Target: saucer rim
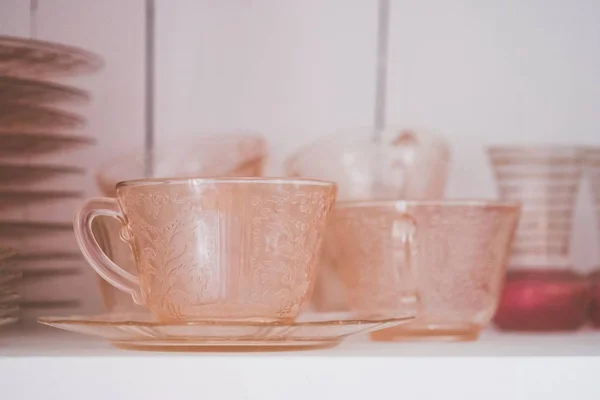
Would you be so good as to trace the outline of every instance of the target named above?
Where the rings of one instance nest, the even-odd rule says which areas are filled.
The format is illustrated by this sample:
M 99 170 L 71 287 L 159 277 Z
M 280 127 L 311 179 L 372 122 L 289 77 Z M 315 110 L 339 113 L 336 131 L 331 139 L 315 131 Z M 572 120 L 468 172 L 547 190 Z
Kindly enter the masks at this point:
M 69 325 L 104 326 L 127 326 L 156 327 L 171 327 L 208 326 L 275 327 L 333 326 L 331 325 L 344 326 L 353 325 L 406 323 L 415 319 L 416 315 L 407 315 L 390 318 L 366 318 L 336 319 L 312 321 L 271 321 L 267 322 L 243 321 L 206 320 L 188 321 L 139 321 L 132 318 L 120 320 L 107 320 L 111 313 L 102 313 L 100 314 L 61 316 L 43 316 L 38 318 L 37 322 L 43 325 L 52 326 L 56 324 Z M 93 321 L 89 318 L 98 318 Z

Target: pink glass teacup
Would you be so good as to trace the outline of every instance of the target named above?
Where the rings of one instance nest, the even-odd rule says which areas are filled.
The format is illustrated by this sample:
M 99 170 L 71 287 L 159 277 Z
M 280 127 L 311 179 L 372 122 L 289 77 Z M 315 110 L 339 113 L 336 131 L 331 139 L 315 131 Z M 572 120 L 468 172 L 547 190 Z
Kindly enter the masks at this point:
M 429 338 L 448 340 L 473 340 L 491 319 L 499 302 L 510 247 L 519 217 L 520 209 L 519 203 L 480 201 L 397 201 L 339 202 L 333 210 L 326 245 L 327 251 L 337 267 L 336 274 L 344 284 L 349 309 L 368 314 L 378 312 L 387 315 L 404 314 L 413 307 L 418 307 L 417 319 L 407 324 L 373 333 L 372 338 L 378 340 L 395 340 Z M 418 301 L 409 295 L 416 290 Z
M 211 177 L 261 177 L 264 161 L 267 155 L 267 146 L 263 137 L 255 134 L 222 134 L 216 135 L 195 137 L 189 140 L 169 143 L 149 153 L 144 149 L 128 152 L 111 159 L 97 171 L 96 177 L 99 188 L 104 196 L 115 197 L 117 183 L 124 180 L 178 176 Z M 97 218 L 93 225 L 95 237 L 103 251 L 111 260 L 131 273 L 136 272 L 135 262 L 128 245 L 119 238 L 120 224 L 112 218 Z M 100 286 L 102 298 L 108 311 L 119 312 L 144 311 L 131 301 L 131 297 L 116 289 L 105 281 L 101 279 Z
M 285 168 L 287 176 L 334 181 L 338 186 L 338 200 L 343 201 L 439 199 L 443 197 L 450 158 L 450 152 L 447 144 L 441 137 L 419 130 L 395 128 L 390 127 L 379 131 L 380 141 L 375 141 L 372 137 L 374 129 L 364 129 L 326 137 L 302 149 L 286 160 Z
M 94 270 L 110 284 L 131 295 L 136 304 L 142 304 L 161 320 L 203 320 L 207 319 L 269 321 L 294 319 L 309 298 L 315 278 L 315 269 L 328 215 L 335 199 L 336 187 L 333 183 L 313 180 L 244 178 L 196 179 L 177 178 L 173 179 L 152 179 L 121 182 L 117 186 L 117 199 L 101 198 L 88 200 L 75 215 L 74 224 L 77 241 L 84 256 Z M 114 217 L 121 222 L 121 238 L 128 243 L 135 257 L 137 273 L 133 274 L 112 262 L 102 251 L 95 239 L 91 227 L 96 216 Z

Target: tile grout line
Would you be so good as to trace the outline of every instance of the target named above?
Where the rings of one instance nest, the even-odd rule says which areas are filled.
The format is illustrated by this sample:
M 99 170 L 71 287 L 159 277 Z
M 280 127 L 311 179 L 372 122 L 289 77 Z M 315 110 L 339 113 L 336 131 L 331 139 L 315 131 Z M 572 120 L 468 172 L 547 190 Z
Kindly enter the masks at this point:
M 145 13 L 145 91 L 146 89 L 144 116 L 145 120 L 145 136 L 144 140 L 145 144 L 145 172 L 147 177 L 153 177 L 155 137 L 154 103 L 155 93 L 155 21 L 155 0 L 146 0 Z
M 374 115 L 374 125 L 373 140 L 377 141 L 381 140 L 381 132 L 386 124 L 387 90 L 387 73 L 388 51 L 389 27 L 389 17 L 390 5 L 389 0 L 379 0 L 377 27 L 377 42 L 375 66 L 375 92 Z
M 30 0 L 29 15 L 29 33 L 30 39 L 35 39 L 37 36 L 37 17 L 38 9 L 39 3 L 38 5 L 38 0 Z

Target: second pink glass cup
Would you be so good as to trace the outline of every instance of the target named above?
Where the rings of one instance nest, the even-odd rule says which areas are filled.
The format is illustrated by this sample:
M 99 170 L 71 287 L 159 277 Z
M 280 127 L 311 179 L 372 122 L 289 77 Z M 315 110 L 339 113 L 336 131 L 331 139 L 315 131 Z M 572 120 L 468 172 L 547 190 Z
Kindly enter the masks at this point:
M 480 331 L 491 319 L 498 305 L 510 247 L 519 217 L 520 205 L 513 203 L 474 201 L 383 201 L 379 202 L 342 202 L 337 204 L 332 214 L 326 249 L 336 266 L 336 273 L 345 285 L 348 304 L 351 309 L 367 314 L 382 313 L 386 315 L 403 314 L 418 306 L 417 317 L 413 322 L 371 334 L 375 340 L 394 340 L 432 338 L 447 340 L 472 340 L 477 338 Z
M 315 269 L 328 215 L 335 199 L 335 184 L 321 181 L 236 178 L 226 179 L 181 179 L 168 180 L 140 180 L 123 182 L 117 185 L 117 200 L 108 198 L 90 199 L 77 213 L 74 220 L 76 238 L 83 255 L 94 270 L 110 284 L 130 295 L 137 304 L 144 305 L 161 320 L 241 320 L 265 322 L 294 319 L 310 296 L 315 276 Z M 98 246 L 91 228 L 93 220 L 100 215 L 117 219 L 121 225 L 121 238 L 128 243 L 135 257 L 137 272 L 133 274 L 111 261 Z

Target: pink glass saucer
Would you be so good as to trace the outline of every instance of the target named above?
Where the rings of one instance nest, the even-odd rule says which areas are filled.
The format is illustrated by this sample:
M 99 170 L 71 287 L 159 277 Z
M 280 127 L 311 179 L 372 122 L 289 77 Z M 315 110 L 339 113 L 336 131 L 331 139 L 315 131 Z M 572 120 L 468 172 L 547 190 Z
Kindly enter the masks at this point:
M 336 314 L 312 315 L 296 322 L 271 322 L 270 323 L 233 321 L 160 322 L 150 315 L 136 314 L 119 314 L 113 313 L 93 316 L 43 317 L 37 320 L 42 324 L 77 333 L 104 338 L 117 347 L 134 350 L 177 351 L 281 351 L 326 348 L 336 346 L 349 336 L 384 329 L 413 320 L 414 316 L 409 316 L 384 319 L 352 319 L 349 314 L 342 315 Z

